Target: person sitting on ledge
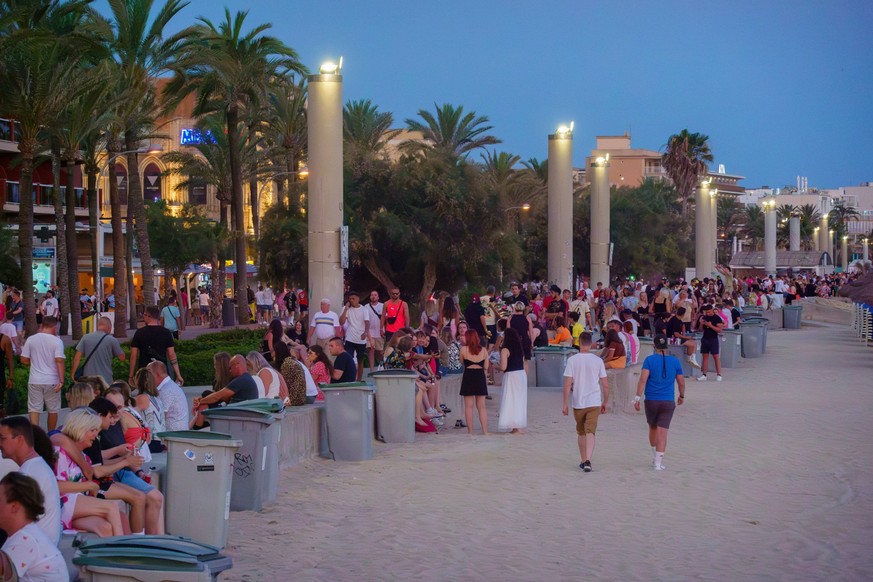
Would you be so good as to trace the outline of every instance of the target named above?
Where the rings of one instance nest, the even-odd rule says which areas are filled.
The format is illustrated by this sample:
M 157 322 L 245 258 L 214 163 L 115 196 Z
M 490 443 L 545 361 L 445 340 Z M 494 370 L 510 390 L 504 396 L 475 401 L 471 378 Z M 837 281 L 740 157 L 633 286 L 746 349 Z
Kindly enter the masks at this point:
M 221 402 L 239 402 L 258 399 L 258 391 L 256 383 L 247 369 L 247 362 L 242 355 L 237 354 L 230 359 L 230 372 L 232 379 L 227 386 L 205 397 L 195 397 L 194 402 L 195 412 L 199 412 L 207 408 L 209 404 Z

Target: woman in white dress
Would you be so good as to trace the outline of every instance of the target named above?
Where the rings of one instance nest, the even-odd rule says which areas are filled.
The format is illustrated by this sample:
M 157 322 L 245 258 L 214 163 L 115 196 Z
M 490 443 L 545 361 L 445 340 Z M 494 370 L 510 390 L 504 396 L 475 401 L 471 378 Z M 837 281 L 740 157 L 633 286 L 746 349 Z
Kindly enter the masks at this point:
M 503 380 L 503 391 L 499 409 L 498 430 L 504 431 L 508 430 L 513 434 L 522 434 L 527 425 L 527 375 L 524 368 L 524 351 L 519 334 L 513 328 L 508 328 L 504 334 L 503 344 L 500 353 L 501 357 L 500 368 L 504 371 Z

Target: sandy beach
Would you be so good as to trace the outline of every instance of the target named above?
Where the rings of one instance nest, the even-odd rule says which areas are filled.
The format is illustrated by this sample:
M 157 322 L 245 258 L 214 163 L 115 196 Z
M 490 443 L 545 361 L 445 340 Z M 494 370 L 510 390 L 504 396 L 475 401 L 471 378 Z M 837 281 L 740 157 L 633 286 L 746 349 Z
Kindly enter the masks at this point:
M 225 580 L 459 580 L 687 579 L 760 580 L 870 579 L 873 575 L 873 465 L 869 456 L 873 439 L 873 349 L 861 347 L 843 325 L 813 324 L 798 332 L 770 332 L 766 356 L 724 371 L 724 383 L 689 381 L 686 404 L 678 408 L 670 431 L 664 472 L 653 472 L 643 415 L 601 415 L 592 474 L 581 473 L 572 419 L 561 415 L 561 391 L 538 389 L 529 391 L 529 434 L 467 437 L 465 431 L 448 428 L 438 435 L 420 435 L 412 445 L 376 445 L 375 459 L 360 464 L 315 460 L 283 472 L 278 502 L 261 512 L 232 512 L 228 550 L 235 563 Z M 499 390 L 488 404 L 490 424 L 496 430 Z M 463 412 L 454 410 L 447 427 Z

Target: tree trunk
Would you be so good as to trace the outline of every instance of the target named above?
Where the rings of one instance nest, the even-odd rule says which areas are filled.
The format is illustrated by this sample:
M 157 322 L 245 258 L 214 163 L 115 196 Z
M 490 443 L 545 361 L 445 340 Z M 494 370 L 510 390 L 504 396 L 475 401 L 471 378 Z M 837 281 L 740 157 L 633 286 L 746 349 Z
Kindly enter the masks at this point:
M 213 281 L 210 296 L 209 327 L 217 330 L 223 326 L 223 316 L 224 284 L 224 268 L 220 262 L 217 250 L 213 254 L 210 261 Z
M 396 286 L 391 279 L 378 264 L 375 257 L 372 253 L 368 253 L 363 259 L 363 266 L 384 286 L 386 290 L 390 290 Z
M 33 286 L 33 200 L 32 196 L 33 154 L 37 144 L 31 139 L 19 141 L 19 149 L 21 153 L 19 187 L 20 196 L 19 211 L 19 235 L 20 259 L 22 274 L 22 296 L 25 327 L 27 336 L 37 333 L 35 298 Z
M 423 276 L 423 283 L 419 298 L 420 306 L 423 311 L 427 303 L 428 299 L 432 293 L 436 283 L 437 275 L 437 264 L 433 259 L 429 259 L 425 265 Z
M 61 323 L 61 329 L 65 335 L 69 332 L 66 323 L 66 316 L 71 313 L 72 306 L 77 305 L 78 301 L 73 301 L 76 290 L 69 290 L 67 249 L 63 208 L 63 199 L 60 194 L 61 178 L 61 163 L 59 146 L 52 144 L 52 153 L 53 195 L 53 204 L 55 212 L 56 239 L 56 263 L 57 267 L 56 282 L 59 292 L 58 298 Z
M 121 204 L 118 187 L 115 162 L 110 160 L 108 171 L 110 208 L 112 235 L 114 292 L 115 300 L 114 325 L 114 337 L 123 339 L 127 339 L 127 318 L 129 305 L 128 298 L 127 271 L 127 263 L 125 239 L 123 229 Z M 107 152 L 111 159 L 117 153 L 111 149 Z
M 258 183 L 256 178 L 249 181 L 249 190 L 254 240 L 257 241 L 259 236 L 259 211 L 258 188 Z
M 286 193 L 285 184 L 285 180 L 281 178 L 274 179 L 274 186 L 276 189 L 276 205 L 281 208 L 285 208 Z
M 128 215 L 126 223 L 126 252 L 128 259 L 126 265 L 127 269 L 125 274 L 127 282 L 128 296 L 128 303 L 131 307 L 128 316 L 128 325 L 129 329 L 133 330 L 137 329 L 138 321 L 138 312 L 136 298 L 133 269 L 133 263 L 134 255 L 133 244 L 135 235 L 133 221 L 129 213 L 129 205 L 128 207 Z
M 139 144 L 133 132 L 127 131 L 125 135 L 125 148 L 132 151 L 127 155 L 128 167 L 128 211 L 129 221 L 132 217 L 138 245 L 143 283 L 142 288 L 145 306 L 156 305 L 154 281 L 154 272 L 147 229 L 147 223 L 143 195 L 138 167 L 138 154 L 136 150 Z
M 241 168 L 241 161 L 239 157 L 240 139 L 238 127 L 238 111 L 235 106 L 228 109 L 227 115 L 229 158 L 231 169 L 231 182 L 232 188 L 231 197 L 232 213 L 233 219 L 236 273 L 235 280 L 235 295 L 237 299 L 237 307 L 238 323 L 245 326 L 250 322 L 251 316 L 248 305 L 247 292 L 246 240 L 245 236 L 244 207 Z
M 79 288 L 78 269 L 78 251 L 76 227 L 74 178 L 75 160 L 67 160 L 66 161 L 66 185 L 65 234 L 67 247 L 68 281 L 71 298 L 74 296 L 78 297 Z M 80 302 L 71 303 L 71 336 L 76 341 L 82 337 L 82 312 Z
M 106 294 L 102 284 L 102 279 L 100 273 L 100 259 L 98 256 L 98 236 L 103 238 L 103 232 L 99 225 L 97 183 L 98 171 L 96 168 L 89 165 L 87 171 L 87 196 L 89 216 L 89 229 L 90 237 L 92 262 L 91 267 L 97 296 L 99 301 L 105 298 Z M 98 310 L 102 311 L 102 307 Z

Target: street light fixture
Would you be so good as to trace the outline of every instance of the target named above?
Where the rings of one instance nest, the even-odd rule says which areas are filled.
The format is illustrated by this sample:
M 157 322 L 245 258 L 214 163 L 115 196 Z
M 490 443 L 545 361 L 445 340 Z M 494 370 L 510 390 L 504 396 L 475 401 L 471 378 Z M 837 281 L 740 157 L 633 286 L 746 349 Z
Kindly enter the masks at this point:
M 319 69 L 320 74 L 333 74 L 340 75 L 343 63 L 343 57 L 340 57 L 338 63 L 326 62 L 321 65 Z
M 531 207 L 532 206 L 528 203 L 524 203 L 523 205 L 519 206 L 515 206 L 509 207 L 505 209 L 505 212 L 516 209 L 520 209 L 523 211 L 529 211 Z

